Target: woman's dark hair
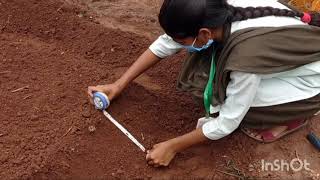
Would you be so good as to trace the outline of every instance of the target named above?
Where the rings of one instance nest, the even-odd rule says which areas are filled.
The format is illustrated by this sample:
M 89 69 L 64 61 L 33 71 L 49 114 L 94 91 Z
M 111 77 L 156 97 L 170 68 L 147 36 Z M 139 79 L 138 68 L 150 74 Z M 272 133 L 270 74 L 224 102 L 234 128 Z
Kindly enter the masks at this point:
M 307 14 L 292 10 L 274 8 L 272 7 L 256 7 L 258 8 L 250 7 L 244 8 L 231 6 L 224 0 L 165 0 L 161 8 L 159 16 L 159 21 L 161 26 L 168 35 L 175 38 L 197 37 L 200 28 L 215 28 L 238 21 L 274 15 L 275 16 L 294 17 L 299 18 L 303 21 L 311 25 L 320 26 L 320 13 L 315 13 Z

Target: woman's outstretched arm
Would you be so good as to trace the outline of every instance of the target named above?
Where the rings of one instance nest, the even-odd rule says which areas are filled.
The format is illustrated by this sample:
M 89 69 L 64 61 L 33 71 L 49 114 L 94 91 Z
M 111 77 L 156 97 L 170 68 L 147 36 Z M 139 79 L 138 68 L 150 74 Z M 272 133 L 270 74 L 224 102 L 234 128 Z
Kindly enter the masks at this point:
M 160 58 L 155 55 L 150 49 L 147 49 L 131 66 L 118 80 L 111 84 L 102 85 L 94 86 L 90 86 L 88 87 L 88 91 L 89 99 L 92 99 L 93 93 L 97 91 L 102 92 L 106 94 L 110 100 L 112 100 L 122 92 L 128 84 L 148 69 L 160 61 Z

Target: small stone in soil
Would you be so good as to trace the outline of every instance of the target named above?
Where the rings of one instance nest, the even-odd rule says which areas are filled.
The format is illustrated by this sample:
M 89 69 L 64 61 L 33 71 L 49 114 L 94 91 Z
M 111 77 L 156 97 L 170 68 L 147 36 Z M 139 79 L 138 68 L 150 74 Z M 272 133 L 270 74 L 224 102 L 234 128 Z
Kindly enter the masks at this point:
M 30 121 L 35 121 L 39 120 L 40 117 L 36 115 L 32 114 L 34 115 L 31 115 L 30 119 L 32 120 Z
M 23 114 L 25 113 L 19 112 L 17 113 L 17 117 L 21 117 L 25 115 Z
M 90 133 L 92 133 L 96 131 L 96 127 L 94 126 L 89 126 L 88 129 Z
M 91 116 L 90 112 L 88 111 L 84 111 L 83 113 L 82 111 L 82 116 L 85 118 L 90 118 Z
M 120 169 L 118 169 L 116 173 L 116 174 L 120 175 L 125 173 L 126 172 Z

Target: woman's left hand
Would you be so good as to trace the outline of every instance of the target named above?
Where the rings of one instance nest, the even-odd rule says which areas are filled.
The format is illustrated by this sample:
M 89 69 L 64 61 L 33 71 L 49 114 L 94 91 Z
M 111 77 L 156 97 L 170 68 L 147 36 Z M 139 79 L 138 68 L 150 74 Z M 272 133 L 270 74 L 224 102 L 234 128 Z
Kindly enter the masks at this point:
M 153 165 L 155 167 L 166 166 L 170 165 L 169 164 L 175 156 L 177 152 L 180 152 L 185 149 L 193 145 L 198 144 L 207 140 L 208 140 L 204 135 L 201 128 L 200 128 L 193 130 L 193 131 L 183 135 L 155 145 L 153 147 L 151 150 L 147 151 L 147 154 L 146 159 L 149 165 Z
M 151 165 L 155 167 L 166 166 L 168 166 L 172 159 L 175 157 L 176 153 L 172 144 L 170 141 L 171 140 L 154 145 L 153 148 L 151 150 L 147 151 L 146 159 L 149 165 Z

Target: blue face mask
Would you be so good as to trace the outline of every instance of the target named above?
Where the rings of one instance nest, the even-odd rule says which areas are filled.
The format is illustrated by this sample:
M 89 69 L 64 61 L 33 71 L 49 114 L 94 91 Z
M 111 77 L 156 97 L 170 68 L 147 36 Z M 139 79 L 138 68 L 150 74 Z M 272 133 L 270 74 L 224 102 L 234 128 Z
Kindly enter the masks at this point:
M 215 41 L 211 39 L 207 42 L 207 44 L 199 48 L 195 47 L 194 46 L 195 43 L 197 39 L 196 37 L 194 41 L 192 44 L 193 45 L 186 46 L 182 46 L 186 49 L 187 49 L 188 52 L 199 52 L 203 50 L 208 49 L 211 45 L 215 43 Z

